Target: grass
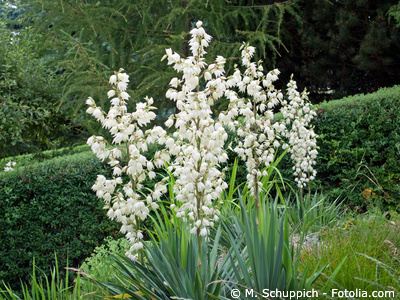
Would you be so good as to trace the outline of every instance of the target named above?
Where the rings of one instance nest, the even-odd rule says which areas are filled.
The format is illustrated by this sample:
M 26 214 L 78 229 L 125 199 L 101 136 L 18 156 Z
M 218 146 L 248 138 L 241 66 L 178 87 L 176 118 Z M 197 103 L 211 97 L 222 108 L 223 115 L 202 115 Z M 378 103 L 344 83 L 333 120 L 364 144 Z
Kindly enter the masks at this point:
M 349 219 L 340 226 L 324 230 L 321 234 L 321 245 L 302 254 L 301 266 L 305 269 L 312 269 L 317 266 L 328 265 L 324 272 L 325 276 L 321 276 L 316 283 L 316 288 L 324 286 L 323 290 L 329 292 L 331 288 L 345 289 L 352 290 L 360 289 L 368 291 L 379 290 L 395 290 L 398 295 L 400 291 L 400 219 L 399 215 L 392 213 L 391 220 L 387 220 L 381 213 L 370 213 L 366 215 L 362 215 Z M 343 263 L 340 270 L 336 275 L 334 281 L 327 285 L 327 277 L 330 277 L 334 271 L 345 257 L 345 263 Z
M 65 275 L 61 276 L 57 261 L 56 264 L 52 270 L 50 276 L 48 276 L 33 264 L 31 279 L 28 284 L 23 283 L 20 291 L 15 291 L 5 284 L 0 288 L 0 300 L 73 300 L 88 299 L 85 294 L 81 290 L 81 281 L 79 276 L 73 281 L 70 280 L 70 274 L 67 270 Z
M 294 200 L 289 199 L 290 204 L 284 206 L 288 214 L 290 223 L 294 232 L 305 234 L 318 232 L 324 228 L 335 226 L 345 216 L 345 209 L 338 199 L 333 200 L 326 197 L 323 194 L 316 193 L 312 194 L 305 194 L 302 200 L 298 195 L 295 194 Z

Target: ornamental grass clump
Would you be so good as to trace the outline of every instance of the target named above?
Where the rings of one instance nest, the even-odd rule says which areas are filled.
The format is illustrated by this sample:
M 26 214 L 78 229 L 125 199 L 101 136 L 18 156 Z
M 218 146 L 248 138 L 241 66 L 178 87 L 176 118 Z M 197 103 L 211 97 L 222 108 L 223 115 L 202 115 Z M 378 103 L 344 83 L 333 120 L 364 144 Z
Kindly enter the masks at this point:
M 148 218 L 150 211 L 158 208 L 157 202 L 167 190 L 166 177 L 156 176 L 161 168 L 167 168 L 168 174 L 174 177 L 174 202 L 170 205 L 176 216 L 189 224 L 190 231 L 199 237 L 206 237 L 219 217 L 218 203 L 222 193 L 227 188 L 223 168 L 228 159 L 224 145 L 228 137 L 227 128 L 234 130 L 237 136 L 237 146 L 234 150 L 246 163 L 248 185 L 258 208 L 262 177 L 267 174 L 267 168 L 274 162 L 279 151 L 287 148 L 295 165 L 294 172 L 298 186 L 302 188 L 315 177 L 316 137 L 310 122 L 315 114 L 307 100 L 307 92 L 299 93 L 293 79 L 288 84 L 287 97 L 273 85 L 278 79 L 279 71 L 275 69 L 265 74 L 261 61 L 252 61 L 256 49 L 244 43 L 241 49 L 241 67 L 236 66 L 232 75 L 225 73 L 225 57 L 217 56 L 214 62 L 207 64 L 204 56 L 211 40 L 199 20 L 190 32 L 191 37 L 189 41 L 190 55 L 185 58 L 168 48 L 164 57 L 180 76 L 171 79 L 166 97 L 176 103 L 177 112 L 169 117 L 165 124 L 169 128 L 175 128 L 170 135 L 161 126 L 150 126 L 156 117 L 152 97 L 136 104 L 136 110 L 128 113 L 127 104 L 130 97 L 127 91 L 129 76 L 121 69 L 110 77 L 111 90 L 107 93 L 111 106 L 107 113 L 97 106 L 92 98 L 87 99 L 87 112 L 97 119 L 110 134 L 112 140 L 108 143 L 106 137 L 96 136 L 89 138 L 88 143 L 99 159 L 108 163 L 114 172 L 111 180 L 100 174 L 93 187 L 98 197 L 105 201 L 108 216 L 122 224 L 121 229 L 132 245 L 129 253 L 134 254 L 143 247 L 141 224 Z M 214 104 L 223 99 L 228 99 L 228 109 L 215 117 Z M 149 157 L 148 148 L 155 143 L 159 150 Z M 156 181 L 152 187 L 145 185 L 145 181 Z

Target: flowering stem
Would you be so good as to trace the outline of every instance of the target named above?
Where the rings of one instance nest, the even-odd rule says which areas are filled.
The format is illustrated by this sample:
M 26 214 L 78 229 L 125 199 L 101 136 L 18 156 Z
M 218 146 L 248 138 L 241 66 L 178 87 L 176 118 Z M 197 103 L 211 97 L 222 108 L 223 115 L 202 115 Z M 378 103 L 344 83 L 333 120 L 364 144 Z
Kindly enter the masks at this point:
M 254 188 L 255 200 L 255 207 L 257 212 L 259 211 L 260 205 L 259 193 L 258 178 L 257 174 L 255 174 L 254 177 L 255 184 Z
M 138 259 L 139 263 L 143 265 L 144 261 L 144 257 L 142 251 L 139 251 L 138 254 Z M 140 229 L 140 221 L 138 217 L 135 217 L 136 223 L 135 221 L 136 228 L 137 233 Z
M 300 200 L 302 203 L 304 198 L 303 193 L 303 189 L 301 186 L 300 191 L 300 196 L 299 194 L 300 198 Z
M 198 262 L 197 264 L 199 268 L 202 264 L 201 257 L 202 257 L 201 252 L 202 254 L 202 236 L 200 234 L 200 230 L 198 229 L 197 237 L 198 245 Z
M 260 205 L 259 192 L 258 178 L 257 173 L 255 173 L 254 178 L 255 185 L 254 186 L 255 202 L 255 206 L 257 214 L 258 214 Z M 257 108 L 256 103 L 257 102 L 253 101 L 253 108 L 254 120 L 258 119 L 257 118 Z M 258 163 L 257 154 L 254 148 L 253 151 L 253 157 L 255 158 L 257 165 L 259 165 Z M 252 126 L 254 131 L 256 132 L 256 121 L 255 124 Z M 257 217 L 257 225 L 258 223 L 258 215 Z

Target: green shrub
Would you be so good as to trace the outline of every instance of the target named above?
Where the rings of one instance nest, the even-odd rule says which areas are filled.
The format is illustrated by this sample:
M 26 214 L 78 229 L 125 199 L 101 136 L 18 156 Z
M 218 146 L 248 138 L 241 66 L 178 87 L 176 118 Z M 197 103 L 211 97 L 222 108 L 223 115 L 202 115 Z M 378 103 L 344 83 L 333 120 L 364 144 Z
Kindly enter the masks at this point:
M 385 88 L 370 94 L 354 96 L 322 103 L 317 108 L 318 115 L 314 122 L 318 136 L 319 153 L 316 167 L 318 172 L 316 181 L 312 183 L 312 189 L 322 189 L 327 198 L 334 202 L 337 198 L 352 207 L 364 209 L 369 206 L 379 206 L 383 209 L 400 209 L 400 147 L 400 86 Z M 278 167 L 282 173 L 284 178 L 292 179 L 292 165 L 287 154 Z M 237 175 L 238 182 L 244 182 L 246 178 L 246 171 L 243 163 L 240 160 Z M 235 148 L 233 134 L 231 132 L 229 142 L 233 144 L 229 148 Z M 232 150 L 230 154 L 230 165 L 232 165 L 235 154 Z
M 77 141 L 85 133 L 79 125 L 73 124 L 64 109 L 58 105 L 62 92 L 60 81 L 62 74 L 54 68 L 50 68 L 46 63 L 46 59 L 36 50 L 37 35 L 32 34 L 32 28 L 19 28 L 17 35 L 0 19 L 0 144 L 0 157 L 4 157 L 24 153 L 39 151 L 67 145 Z
M 110 237 L 106 239 L 105 243 L 95 248 L 95 249 L 91 256 L 85 259 L 84 263 L 80 266 L 80 270 L 85 274 L 88 274 L 90 278 L 94 278 L 99 281 L 106 282 L 110 282 L 113 278 L 112 274 L 115 267 L 115 263 L 114 256 L 123 256 L 128 251 L 129 247 L 129 243 L 126 238 L 114 239 Z M 81 283 L 81 289 L 86 293 L 91 293 L 102 294 L 104 297 L 110 295 L 106 290 L 99 288 L 99 285 L 95 284 L 90 280 L 83 277 L 84 279 Z
M 9 172 L 0 172 L 0 279 L 17 286 L 19 279 L 26 280 L 31 268 L 31 263 L 34 257 L 38 267 L 47 270 L 53 259 L 56 251 L 60 265 L 65 265 L 67 257 L 71 266 L 76 266 L 92 253 L 93 249 L 101 243 L 104 238 L 117 232 L 117 225 L 108 220 L 103 209 L 103 203 L 97 199 L 91 188 L 97 174 L 105 174 L 105 170 L 95 157 L 88 153 L 81 153 L 32 164 Z
M 353 96 L 321 103 L 317 108 L 318 115 L 314 122 L 318 136 L 319 153 L 316 167 L 318 172 L 316 181 L 311 184 L 313 190 L 322 188 L 327 198 L 333 200 L 338 199 L 351 207 L 363 210 L 369 206 L 378 206 L 383 209 L 400 209 L 400 147 L 400 86 L 389 88 L 384 88 L 374 93 Z M 278 167 L 282 173 L 284 178 L 292 180 L 292 165 L 287 154 Z M 237 182 L 246 182 L 246 171 L 243 162 L 239 160 L 239 167 L 237 171 Z M 231 131 L 228 143 L 230 149 L 235 148 L 234 135 Z M 230 165 L 233 165 L 235 152 L 229 151 Z
M 340 195 L 350 206 L 366 207 L 370 204 L 380 204 L 384 207 L 400 208 L 400 162 L 400 85 L 392 88 L 385 88 L 373 93 L 365 95 L 357 95 L 323 103 L 319 106 L 318 117 L 315 124 L 316 131 L 319 135 L 319 156 L 317 164 L 318 174 L 317 178 L 322 186 L 335 198 Z

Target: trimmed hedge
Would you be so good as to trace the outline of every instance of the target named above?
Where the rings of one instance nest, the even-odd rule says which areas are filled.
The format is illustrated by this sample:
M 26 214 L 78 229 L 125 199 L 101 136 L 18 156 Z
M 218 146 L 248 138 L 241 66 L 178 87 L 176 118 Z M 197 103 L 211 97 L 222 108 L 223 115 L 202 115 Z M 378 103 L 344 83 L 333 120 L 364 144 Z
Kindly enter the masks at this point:
M 315 123 L 316 131 L 319 135 L 319 156 L 317 165 L 318 173 L 317 179 L 323 188 L 334 197 L 340 196 L 349 205 L 362 209 L 370 205 L 379 205 L 386 209 L 400 209 L 400 85 L 390 88 L 384 88 L 374 93 L 363 95 L 357 95 L 323 103 L 319 105 L 318 116 Z
M 40 152 L 20 155 L 16 156 L 1 158 L 0 161 L 0 171 L 3 170 L 7 162 L 11 161 L 15 161 L 18 167 L 26 166 L 30 164 L 40 162 L 58 157 L 75 154 L 85 152 L 90 152 L 90 149 L 88 145 L 84 144 L 85 145 L 81 145 L 70 147 L 66 147 L 53 150 L 48 150 Z
M 76 266 L 92 253 L 93 249 L 102 243 L 103 239 L 108 236 L 117 234 L 118 230 L 117 224 L 109 221 L 103 209 L 103 204 L 91 190 L 97 174 L 106 173 L 105 169 L 91 153 L 82 153 L 53 159 L 19 168 L 11 172 L 0 172 L 0 279 L 15 286 L 19 284 L 19 279 L 26 280 L 31 272 L 33 257 L 38 267 L 47 271 L 56 254 L 60 265 L 65 266 L 68 262 L 70 266 Z

